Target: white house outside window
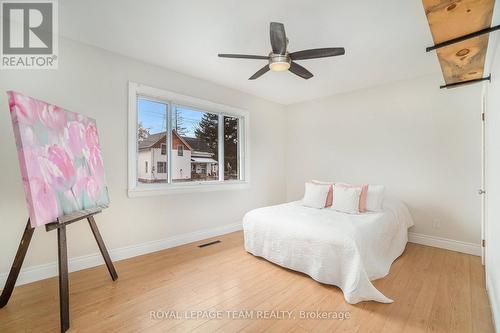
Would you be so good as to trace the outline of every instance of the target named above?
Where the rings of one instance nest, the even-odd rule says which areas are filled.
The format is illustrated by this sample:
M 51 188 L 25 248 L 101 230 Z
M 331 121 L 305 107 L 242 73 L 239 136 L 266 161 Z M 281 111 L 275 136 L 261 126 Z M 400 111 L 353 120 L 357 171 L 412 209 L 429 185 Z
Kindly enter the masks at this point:
M 238 109 L 133 83 L 129 83 L 129 195 L 133 196 L 163 194 L 178 191 L 191 191 L 242 188 L 247 187 L 249 181 L 247 150 L 248 145 L 247 130 L 249 119 L 247 112 Z M 146 165 L 145 169 L 138 168 L 137 165 Z M 148 172 L 148 165 L 155 166 Z

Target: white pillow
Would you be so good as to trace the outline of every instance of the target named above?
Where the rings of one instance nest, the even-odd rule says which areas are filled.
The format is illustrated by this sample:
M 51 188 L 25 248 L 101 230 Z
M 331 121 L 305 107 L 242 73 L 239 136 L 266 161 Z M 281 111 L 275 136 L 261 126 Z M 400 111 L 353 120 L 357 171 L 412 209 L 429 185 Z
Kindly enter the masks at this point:
M 383 203 L 385 188 L 383 185 L 369 185 L 368 188 L 366 200 L 366 204 L 365 206 L 367 211 L 377 212 L 382 211 L 382 207 Z
M 305 192 L 302 204 L 304 206 L 315 208 L 324 208 L 329 189 L 330 189 L 330 185 L 324 185 L 309 183 L 305 183 Z
M 331 181 L 325 181 L 315 180 L 310 181 L 315 184 L 326 185 L 334 185 L 335 183 Z
M 359 204 L 360 196 L 362 189 L 359 187 L 350 187 L 334 186 L 333 195 L 334 199 L 331 208 L 337 211 L 346 213 L 355 214 L 359 214 Z

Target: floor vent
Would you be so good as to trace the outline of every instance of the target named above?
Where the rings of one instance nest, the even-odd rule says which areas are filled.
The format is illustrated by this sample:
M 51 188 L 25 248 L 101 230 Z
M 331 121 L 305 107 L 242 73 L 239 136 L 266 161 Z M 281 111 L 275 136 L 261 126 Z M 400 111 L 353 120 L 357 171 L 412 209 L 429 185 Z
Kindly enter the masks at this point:
M 205 247 L 219 243 L 221 243 L 221 241 L 220 240 L 216 240 L 216 241 L 211 242 L 199 245 L 198 247 L 201 248 Z

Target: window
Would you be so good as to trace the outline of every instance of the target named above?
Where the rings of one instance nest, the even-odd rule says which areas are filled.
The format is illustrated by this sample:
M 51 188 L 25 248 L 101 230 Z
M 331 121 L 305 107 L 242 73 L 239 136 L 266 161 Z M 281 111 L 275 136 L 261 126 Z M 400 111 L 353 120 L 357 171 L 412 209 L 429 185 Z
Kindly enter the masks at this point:
M 189 182 L 219 181 L 218 171 L 219 151 L 219 114 L 210 112 L 205 112 L 196 108 L 179 105 L 171 105 L 172 111 L 172 140 L 177 148 L 177 156 L 172 156 L 172 183 Z M 200 166 L 190 173 L 180 173 L 180 169 L 192 170 L 191 165 L 198 165 Z M 207 165 L 210 165 L 210 170 L 214 169 L 214 172 L 207 172 Z
M 167 163 L 165 162 L 157 162 L 157 172 L 160 173 L 165 173 L 167 172 L 166 168 L 167 170 Z
M 239 179 L 239 135 L 240 132 L 239 127 L 239 118 L 235 117 L 228 116 L 224 116 L 224 159 L 225 163 L 224 174 L 224 180 L 232 180 Z
M 163 102 L 140 96 L 137 99 L 137 121 L 136 130 L 137 160 L 139 164 L 145 163 L 145 173 L 137 172 L 137 182 L 142 184 L 157 183 L 166 183 L 168 179 L 166 170 L 162 173 L 159 171 L 158 162 L 167 162 L 167 145 L 166 124 L 168 104 Z M 148 169 L 149 164 L 151 167 L 151 173 Z
M 168 193 L 172 191 L 194 191 L 207 189 L 211 190 L 246 187 L 249 181 L 246 154 L 248 114 L 244 111 L 202 100 L 136 84 L 129 83 L 129 195 L 133 196 Z M 145 165 L 145 173 L 137 168 L 138 165 Z M 153 165 L 149 174 L 148 165 Z

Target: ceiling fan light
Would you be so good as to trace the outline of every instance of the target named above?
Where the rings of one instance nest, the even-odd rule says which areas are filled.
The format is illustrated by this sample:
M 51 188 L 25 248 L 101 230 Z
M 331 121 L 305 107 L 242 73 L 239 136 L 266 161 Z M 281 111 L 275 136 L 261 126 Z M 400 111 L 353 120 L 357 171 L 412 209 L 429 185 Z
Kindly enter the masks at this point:
M 271 53 L 269 57 L 270 57 L 269 62 L 269 67 L 271 71 L 279 72 L 288 70 L 290 67 L 291 60 L 288 54 L 281 55 L 279 54 L 275 54 Z
M 290 63 L 286 61 L 280 61 L 278 62 L 273 62 L 269 64 L 270 71 L 271 70 L 277 72 L 285 71 L 289 69 L 290 67 Z

